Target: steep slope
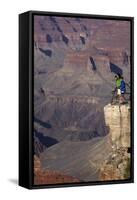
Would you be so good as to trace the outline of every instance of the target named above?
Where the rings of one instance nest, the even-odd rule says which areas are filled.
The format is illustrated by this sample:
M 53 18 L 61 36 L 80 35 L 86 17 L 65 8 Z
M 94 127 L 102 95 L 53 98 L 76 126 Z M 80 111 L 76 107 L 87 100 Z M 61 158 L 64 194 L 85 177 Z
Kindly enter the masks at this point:
M 85 181 L 93 181 L 98 180 L 98 173 L 101 165 L 104 159 L 107 159 L 108 155 L 108 152 L 110 152 L 111 148 L 110 138 L 107 135 L 106 137 L 102 137 L 91 140 L 93 141 L 77 142 L 61 142 L 47 149 L 41 156 L 41 160 L 43 169 L 46 170 L 50 169 L 54 171 L 55 170 L 62 172 L 62 173 L 67 175 L 74 176 L 80 180 Z
M 65 175 L 57 171 L 49 170 L 44 170 L 42 169 L 40 159 L 36 156 L 34 156 L 34 183 L 35 185 L 50 184 L 68 183 L 76 183 L 81 181 L 76 178 L 71 176 L 69 176 Z

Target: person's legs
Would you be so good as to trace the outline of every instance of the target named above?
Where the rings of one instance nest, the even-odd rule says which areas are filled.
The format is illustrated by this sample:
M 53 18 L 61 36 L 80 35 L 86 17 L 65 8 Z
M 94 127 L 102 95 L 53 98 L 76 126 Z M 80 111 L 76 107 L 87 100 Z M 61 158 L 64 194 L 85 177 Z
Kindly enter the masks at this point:
M 121 90 L 120 103 L 125 103 L 126 101 L 124 94 L 126 92 L 122 91 Z

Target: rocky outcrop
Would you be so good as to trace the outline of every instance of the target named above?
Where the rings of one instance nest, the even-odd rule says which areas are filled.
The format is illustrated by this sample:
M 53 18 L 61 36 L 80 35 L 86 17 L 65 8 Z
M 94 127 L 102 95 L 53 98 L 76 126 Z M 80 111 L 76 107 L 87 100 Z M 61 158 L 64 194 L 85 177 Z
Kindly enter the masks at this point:
M 100 167 L 100 172 L 99 179 L 103 181 L 106 180 L 116 180 L 129 179 L 130 177 L 130 166 L 131 160 L 130 155 L 127 151 L 127 148 L 121 148 L 117 149 L 112 149 L 114 150 L 110 153 L 109 154 L 109 158 L 105 160 L 102 164 L 101 169 Z
M 106 124 L 109 128 L 109 132 L 111 135 L 112 141 L 117 147 L 117 148 L 121 147 L 125 147 L 129 148 L 130 146 L 130 140 L 131 136 L 130 131 L 130 106 L 129 104 L 121 105 L 112 105 L 110 104 L 106 106 L 105 105 L 104 110 L 105 120 Z
M 101 167 L 100 170 L 100 180 L 117 180 L 128 179 L 130 178 L 130 174 L 131 156 L 129 151 L 130 147 L 130 140 L 131 136 L 130 131 L 130 106 L 129 104 L 121 105 L 111 105 L 109 104 L 104 107 L 105 118 L 106 124 L 107 124 L 109 128 L 109 132 L 112 143 L 112 150 L 110 154 L 109 152 L 109 157 L 103 162 Z

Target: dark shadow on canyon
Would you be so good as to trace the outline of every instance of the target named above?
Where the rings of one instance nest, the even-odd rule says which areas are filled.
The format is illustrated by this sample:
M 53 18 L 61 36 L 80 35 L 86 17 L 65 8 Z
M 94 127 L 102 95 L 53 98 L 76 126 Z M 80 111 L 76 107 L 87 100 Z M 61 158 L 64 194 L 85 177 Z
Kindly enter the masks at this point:
M 35 129 L 34 131 L 36 139 L 37 137 L 39 141 L 42 145 L 43 145 L 48 148 L 49 147 L 58 143 L 58 140 L 52 137 L 46 136 L 44 136 L 44 134 L 40 132 L 39 132 Z
M 123 70 L 118 66 L 115 64 L 110 62 L 110 69 L 112 73 L 113 71 L 113 73 L 122 75 L 123 74 Z

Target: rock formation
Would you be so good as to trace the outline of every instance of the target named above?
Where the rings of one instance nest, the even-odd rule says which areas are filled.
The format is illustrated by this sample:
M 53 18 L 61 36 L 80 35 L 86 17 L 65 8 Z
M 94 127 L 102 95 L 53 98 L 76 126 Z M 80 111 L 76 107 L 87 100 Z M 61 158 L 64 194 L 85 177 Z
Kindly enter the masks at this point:
M 109 157 L 103 162 L 101 167 L 100 170 L 99 176 L 99 180 L 103 181 L 106 180 L 121 180 L 128 179 L 130 178 L 131 164 L 131 156 L 128 152 L 127 148 L 123 148 L 121 147 L 118 149 L 113 149 L 111 153 L 109 151 Z
M 130 148 L 130 140 L 131 136 L 130 129 L 130 106 L 129 104 L 121 105 L 112 105 L 110 104 L 104 107 L 105 120 L 106 124 L 109 128 L 109 132 L 111 135 L 112 141 L 117 147 L 118 148 L 123 147 Z
M 112 105 L 110 104 L 104 107 L 105 118 L 106 124 L 107 124 L 109 128 L 109 132 L 112 143 L 112 150 L 110 154 L 109 152 L 109 157 L 103 162 L 101 167 L 100 170 L 100 180 L 116 180 L 129 179 L 130 177 L 130 172 L 131 156 L 129 152 L 130 146 L 131 148 L 130 141 L 131 136 L 130 127 L 130 106 L 129 104 L 121 105 Z

